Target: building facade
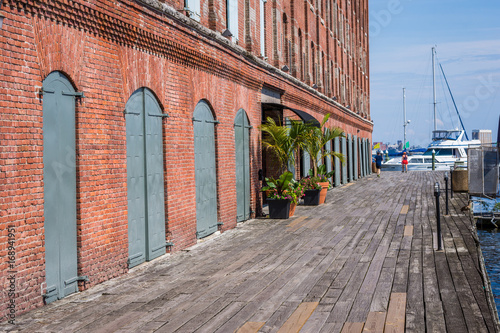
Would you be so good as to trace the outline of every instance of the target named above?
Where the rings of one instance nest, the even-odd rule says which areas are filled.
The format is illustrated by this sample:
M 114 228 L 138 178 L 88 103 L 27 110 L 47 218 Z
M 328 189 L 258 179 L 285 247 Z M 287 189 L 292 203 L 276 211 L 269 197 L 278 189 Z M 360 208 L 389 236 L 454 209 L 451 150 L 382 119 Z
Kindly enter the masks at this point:
M 186 248 L 212 233 L 234 228 L 238 222 L 254 217 L 262 211 L 260 188 L 268 159 L 262 151 L 259 127 L 265 116 L 322 118 L 327 113 L 331 114 L 328 124 L 341 127 L 348 136 L 325 147 L 346 153 L 348 162 L 326 161 L 328 168 L 338 170 L 332 182 L 339 185 L 369 174 L 372 128 L 369 107 L 368 28 L 368 0 L 289 0 L 0 0 L 3 25 L 0 31 L 0 281 L 0 309 L 3 321 L 13 313 L 21 313 L 124 274 L 132 267 L 170 252 Z M 308 156 L 297 155 L 296 172 L 304 175 L 308 168 Z

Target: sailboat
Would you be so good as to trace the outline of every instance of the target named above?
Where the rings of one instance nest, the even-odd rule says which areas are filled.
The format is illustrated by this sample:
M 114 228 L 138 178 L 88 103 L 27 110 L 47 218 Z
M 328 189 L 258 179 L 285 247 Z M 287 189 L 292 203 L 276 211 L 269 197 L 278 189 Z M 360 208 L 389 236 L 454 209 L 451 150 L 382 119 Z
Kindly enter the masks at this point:
M 452 94 L 442 67 L 439 63 L 439 65 L 449 91 L 459 119 L 462 129 L 446 130 L 437 130 L 436 105 L 437 105 L 436 96 L 435 73 L 435 56 L 436 52 L 435 47 L 432 47 L 433 90 L 434 120 L 434 129 L 432 133 L 432 141 L 427 148 L 423 155 L 408 156 L 408 170 L 432 170 L 432 155 L 435 154 L 435 170 L 450 170 L 450 166 L 459 165 L 466 166 L 467 162 L 467 149 L 470 147 L 477 147 L 481 145 L 481 140 L 469 140 L 457 107 Z M 396 157 L 382 164 L 382 169 L 387 170 L 402 170 L 401 157 Z M 406 126 L 408 123 L 406 116 L 405 103 L 403 103 L 405 138 L 404 142 L 406 145 Z M 403 100 L 405 95 L 403 91 Z

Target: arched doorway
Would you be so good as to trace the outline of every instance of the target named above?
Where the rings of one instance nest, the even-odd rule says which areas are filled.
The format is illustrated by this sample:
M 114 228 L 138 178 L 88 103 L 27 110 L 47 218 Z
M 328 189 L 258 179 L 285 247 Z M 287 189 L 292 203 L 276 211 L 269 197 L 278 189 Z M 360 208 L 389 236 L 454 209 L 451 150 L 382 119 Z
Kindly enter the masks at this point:
M 196 198 L 197 238 L 203 238 L 217 231 L 217 185 L 216 172 L 215 149 L 215 121 L 208 103 L 204 101 L 200 101 L 195 108 L 193 119 L 195 166 Z
M 163 149 L 162 120 L 164 116 L 155 96 L 148 88 L 140 88 L 133 93 L 127 102 L 125 110 L 127 149 L 127 181 L 128 215 L 129 267 L 133 267 L 145 261 L 151 260 L 165 253 L 166 244 L 165 235 L 165 214 L 163 160 Z
M 47 288 L 44 297 L 46 304 L 78 291 L 77 254 L 76 196 L 75 111 L 75 98 L 77 94 L 72 85 L 65 75 L 59 72 L 51 72 L 43 82 L 43 162 L 44 192 L 44 221 L 46 272 L 46 282 Z
M 235 137 L 236 184 L 237 206 L 237 222 L 247 220 L 250 216 L 250 144 L 249 146 L 250 130 L 251 126 L 249 124 L 246 112 L 241 108 L 237 113 L 234 121 Z

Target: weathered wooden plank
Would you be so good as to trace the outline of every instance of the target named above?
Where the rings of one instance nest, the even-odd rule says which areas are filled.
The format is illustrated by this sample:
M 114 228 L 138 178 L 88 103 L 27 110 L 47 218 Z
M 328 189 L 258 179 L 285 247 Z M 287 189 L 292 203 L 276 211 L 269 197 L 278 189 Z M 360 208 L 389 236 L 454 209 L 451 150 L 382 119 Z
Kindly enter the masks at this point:
M 426 318 L 425 322 L 426 326 L 426 332 L 447 332 L 446 327 L 443 309 L 443 307 L 440 301 L 436 299 L 436 301 L 425 302 L 426 308 Z
M 447 330 L 448 329 L 454 332 L 463 332 L 467 331 L 467 328 L 462 310 L 451 274 L 445 253 L 436 253 L 435 257 L 436 263 L 436 271 L 439 284 L 439 289 L 444 312 Z
M 320 302 L 304 302 L 306 303 L 301 303 L 298 307 L 283 325 L 278 331 L 278 333 L 286 333 L 299 332 L 312 314 Z
M 306 215 L 305 216 L 301 216 L 294 219 L 286 226 L 288 227 L 293 227 L 302 222 L 308 218 L 310 217 Z
M 343 327 L 341 333 L 360 333 L 363 331 L 364 323 L 356 323 L 346 322 Z
M 370 305 L 372 300 L 373 294 L 371 293 L 364 293 L 358 292 L 353 303 L 351 310 L 347 319 L 348 322 L 364 322 L 366 319 L 370 311 Z
M 403 207 L 401 209 L 400 214 L 404 215 L 408 214 L 409 209 L 409 205 L 403 205 Z
M 245 304 L 241 302 L 233 302 L 226 306 L 222 311 L 215 313 L 215 311 L 211 313 L 207 313 L 207 318 L 211 318 L 204 324 L 197 329 L 202 332 L 214 332 L 221 326 L 229 319 L 242 309 Z M 161 327 L 157 332 L 163 332 L 167 333 L 172 331 L 167 330 L 163 331 Z M 186 332 L 193 332 L 189 328 Z
M 385 328 L 384 332 L 389 333 L 397 333 L 404 332 L 405 326 L 406 302 L 406 293 L 393 293 L 390 300 L 389 307 L 386 318 Z
M 333 307 L 329 305 L 327 306 L 319 304 L 315 311 L 312 314 L 306 322 L 300 331 L 300 333 L 315 333 L 320 332 L 324 325 L 329 315 L 329 313 Z
M 385 321 L 387 313 L 385 312 L 370 312 L 366 320 L 363 330 L 364 333 L 379 333 L 384 331 Z
M 425 306 L 423 298 L 423 289 L 422 254 L 418 247 L 411 252 L 408 279 L 407 304 L 406 311 L 406 332 L 410 333 L 413 332 L 425 332 Z
M 238 329 L 237 333 L 257 333 L 265 323 L 263 322 L 247 322 L 239 329 Z
M 394 275 L 395 267 L 384 267 L 381 272 L 375 291 L 370 308 L 370 312 L 386 312 L 388 308 Z
M 413 236 L 413 232 L 414 226 L 405 226 L 404 232 L 404 236 L 406 237 Z

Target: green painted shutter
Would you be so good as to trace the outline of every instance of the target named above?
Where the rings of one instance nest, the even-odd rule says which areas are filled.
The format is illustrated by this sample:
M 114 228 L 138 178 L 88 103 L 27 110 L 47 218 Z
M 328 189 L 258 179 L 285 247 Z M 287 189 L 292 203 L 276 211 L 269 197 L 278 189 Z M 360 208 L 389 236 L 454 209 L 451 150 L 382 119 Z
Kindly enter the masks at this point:
M 195 162 L 196 198 L 197 226 L 197 238 L 203 238 L 217 231 L 217 196 L 216 175 L 215 152 L 214 118 L 208 105 L 202 101 L 196 106 L 193 119 Z
M 368 175 L 372 173 L 371 162 L 372 158 L 371 157 L 371 143 L 369 139 L 367 139 L 367 157 L 366 155 L 367 161 L 367 173 Z
M 352 138 L 351 134 L 348 134 L 347 139 L 347 144 L 348 164 L 348 178 L 349 182 L 352 182 L 353 180 L 353 175 L 354 171 L 353 164 L 353 159 L 352 142 Z
M 165 228 L 163 160 L 162 112 L 152 92 L 148 89 L 140 88 L 133 93 L 126 105 L 125 113 L 127 146 L 127 181 L 128 215 L 129 267 L 133 267 L 147 260 L 151 260 L 165 253 Z
M 235 146 L 236 176 L 237 215 L 237 220 L 238 222 L 246 220 L 250 217 L 250 165 L 249 160 L 250 156 L 249 151 L 249 131 L 250 127 L 248 121 L 246 113 L 242 108 L 237 113 L 234 124 L 235 132 Z
M 146 147 L 145 151 L 146 159 L 147 195 L 146 205 L 147 205 L 147 259 L 148 261 L 165 254 L 166 250 L 165 221 L 164 177 L 163 148 L 163 116 L 162 111 L 154 95 L 150 90 L 144 89 L 144 107 L 146 139 Z
M 366 152 L 367 150 L 366 139 L 364 139 L 362 140 L 363 146 L 362 144 L 363 150 L 363 173 L 365 177 L 368 175 L 366 170 L 367 170 Z
M 75 137 L 75 91 L 67 78 L 59 72 L 53 72 L 43 81 L 43 152 L 44 202 L 44 221 L 45 243 L 46 275 L 47 292 L 45 296 L 46 304 L 61 298 L 78 290 L 77 281 L 77 248 L 76 201 L 76 170 Z
M 341 182 L 341 163 L 339 158 L 338 157 L 334 157 L 334 168 L 335 172 L 334 177 L 334 182 L 335 186 L 339 186 Z M 338 153 L 340 153 L 340 137 L 339 139 L 338 137 L 334 139 L 334 151 Z
M 361 138 L 359 144 L 359 148 L 360 152 L 359 153 L 360 159 L 359 163 L 361 164 L 361 177 L 365 177 L 366 176 L 365 157 L 365 139 Z
M 347 163 L 343 163 L 342 168 L 342 184 L 346 184 L 348 182 L 347 175 L 347 164 L 348 158 L 347 149 L 346 138 L 342 136 L 341 141 L 342 153 L 344 154 L 345 158 L 345 159 Z
M 352 144 L 353 146 L 353 153 L 354 163 L 353 161 L 354 169 L 354 180 L 357 180 L 358 178 L 359 173 L 358 172 L 358 139 L 356 135 L 354 135 Z
M 133 267 L 145 261 L 146 259 L 146 211 L 145 152 L 144 123 L 143 90 L 139 89 L 133 93 L 126 105 L 125 109 L 127 156 L 127 188 L 128 210 L 128 219 L 129 267 Z

